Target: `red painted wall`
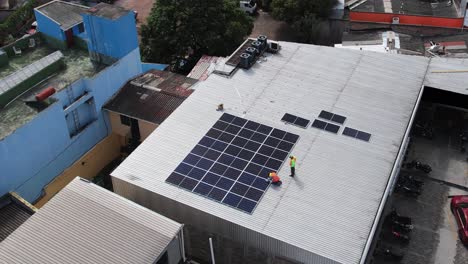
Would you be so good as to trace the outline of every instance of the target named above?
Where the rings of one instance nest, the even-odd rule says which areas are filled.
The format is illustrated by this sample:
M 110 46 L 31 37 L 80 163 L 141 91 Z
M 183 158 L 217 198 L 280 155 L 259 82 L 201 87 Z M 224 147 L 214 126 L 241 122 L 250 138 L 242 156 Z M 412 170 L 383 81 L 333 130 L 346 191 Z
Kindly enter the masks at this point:
M 407 15 L 384 13 L 362 12 L 350 11 L 350 21 L 368 22 L 385 23 L 392 23 L 393 17 L 399 17 L 400 24 L 408 25 L 432 26 L 437 27 L 456 28 L 460 28 L 463 26 L 464 18 L 449 18 L 437 17 L 425 16 Z

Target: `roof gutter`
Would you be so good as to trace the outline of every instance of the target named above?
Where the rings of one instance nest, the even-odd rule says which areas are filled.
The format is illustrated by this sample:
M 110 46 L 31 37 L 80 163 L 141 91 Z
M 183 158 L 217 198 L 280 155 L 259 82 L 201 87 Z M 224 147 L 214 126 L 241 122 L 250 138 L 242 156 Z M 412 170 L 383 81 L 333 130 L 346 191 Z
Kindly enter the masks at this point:
M 382 200 L 380 204 L 369 235 L 363 253 L 361 257 L 360 264 L 365 264 L 371 247 L 372 242 L 378 226 L 379 225 L 379 221 L 382 216 L 388 197 L 392 188 L 393 183 L 399 173 L 400 159 L 401 161 L 404 157 L 406 150 L 405 146 L 408 144 L 409 136 L 410 132 L 416 116 L 417 111 L 421 101 L 424 90 L 424 86 L 423 84 L 420 91 L 411 116 L 406 130 L 404 136 L 403 140 L 393 166 Z

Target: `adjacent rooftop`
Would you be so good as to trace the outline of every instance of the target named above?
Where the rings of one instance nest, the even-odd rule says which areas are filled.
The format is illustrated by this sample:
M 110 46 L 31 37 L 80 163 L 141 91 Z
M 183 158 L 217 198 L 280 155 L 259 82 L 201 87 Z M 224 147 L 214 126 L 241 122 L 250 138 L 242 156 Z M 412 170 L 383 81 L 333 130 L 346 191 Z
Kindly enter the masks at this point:
M 367 0 L 353 8 L 352 11 L 384 13 L 415 15 L 428 16 L 441 17 L 456 18 L 463 17 L 465 9 L 460 7 L 460 0 L 438 1 L 416 0 Z M 462 8 L 463 12 L 460 11 Z
M 74 180 L 12 234 L 0 244 L 0 259 L 9 263 L 132 263 L 154 263 L 164 251 L 181 229 L 182 225 L 138 205 L 98 186 L 76 177 Z
M 11 193 L 0 198 L 0 243 L 5 239 L 18 228 L 28 219 L 35 213 L 35 209 L 29 206 L 29 204 L 25 204 L 23 200 L 15 194 Z
M 65 68 L 57 72 L 50 76 L 44 76 L 44 80 L 12 102 L 4 108 L 0 110 L 0 122 L 3 126 L 0 126 L 0 139 L 4 138 L 15 130 L 34 118 L 38 114 L 38 110 L 26 105 L 23 101 L 29 98 L 36 93 L 48 87 L 54 87 L 58 92 L 74 82 L 83 77 L 90 77 L 94 75 L 102 69 L 103 65 L 96 65 L 91 62 L 88 52 L 80 49 L 69 49 L 62 52 Z M 10 57 L 7 65 L 0 68 L 0 81 L 7 76 L 12 74 L 29 65 L 57 51 L 42 43 L 35 47 L 23 50 L 21 55 Z
M 163 122 L 192 92 L 192 87 L 197 81 L 197 80 L 173 73 L 155 70 L 152 70 L 128 82 L 104 107 L 105 109 L 138 119 L 144 120 L 152 123 L 159 124 Z
M 65 31 L 80 23 L 84 22 L 83 21 L 81 14 L 86 12 L 89 7 L 84 6 L 59 0 L 55 0 L 45 4 L 36 8 L 36 10 L 48 17 L 55 22 L 60 25 L 61 29 Z

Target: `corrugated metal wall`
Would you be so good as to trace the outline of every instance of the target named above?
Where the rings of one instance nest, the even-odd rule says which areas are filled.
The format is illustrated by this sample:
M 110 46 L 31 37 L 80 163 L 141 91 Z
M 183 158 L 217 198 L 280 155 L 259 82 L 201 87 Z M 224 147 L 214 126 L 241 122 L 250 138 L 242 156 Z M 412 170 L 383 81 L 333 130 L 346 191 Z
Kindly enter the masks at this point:
M 120 195 L 167 217 L 184 224 L 188 225 L 188 236 L 191 237 L 187 239 L 186 251 L 190 255 L 192 251 L 197 249 L 197 245 L 192 245 L 197 238 L 203 239 L 211 233 L 219 236 L 213 236 L 215 240 L 223 240 L 224 243 L 215 244 L 215 254 L 221 263 L 227 264 L 232 263 L 246 263 L 250 259 L 257 259 L 254 263 L 285 263 L 284 258 L 292 260 L 290 263 L 338 264 L 338 262 L 301 249 L 273 238 L 266 236 L 262 234 L 200 211 L 129 183 L 116 178 L 112 176 L 114 191 Z M 243 254 L 230 250 L 237 245 L 234 243 L 227 247 L 226 244 L 230 243 L 229 239 L 248 247 L 243 249 Z M 257 249 L 265 254 L 262 261 L 255 256 L 262 253 L 261 252 L 249 250 L 249 246 Z M 205 258 L 208 255 L 198 249 L 197 252 L 192 252 L 197 257 Z M 197 241 L 202 245 L 207 241 Z M 238 261 L 237 257 L 243 258 Z

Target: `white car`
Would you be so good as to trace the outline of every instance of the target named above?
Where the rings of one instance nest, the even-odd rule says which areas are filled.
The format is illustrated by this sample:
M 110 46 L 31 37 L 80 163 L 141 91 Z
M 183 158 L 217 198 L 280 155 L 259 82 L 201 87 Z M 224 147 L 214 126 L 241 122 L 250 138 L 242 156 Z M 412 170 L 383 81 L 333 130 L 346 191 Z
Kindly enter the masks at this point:
M 256 13 L 257 9 L 257 5 L 255 0 L 251 0 L 249 1 L 240 1 L 240 6 L 241 10 L 242 10 L 251 15 L 254 15 Z

